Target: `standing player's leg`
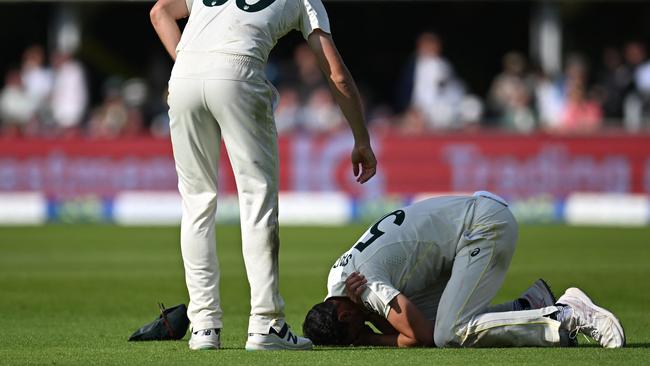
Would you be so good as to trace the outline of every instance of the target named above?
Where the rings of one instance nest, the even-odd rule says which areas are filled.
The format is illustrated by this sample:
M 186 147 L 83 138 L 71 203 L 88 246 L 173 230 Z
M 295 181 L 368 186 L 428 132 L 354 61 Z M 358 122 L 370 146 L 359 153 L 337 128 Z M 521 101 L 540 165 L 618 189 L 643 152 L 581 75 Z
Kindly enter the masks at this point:
M 219 160 L 220 132 L 218 125 L 203 103 L 202 81 L 193 79 L 171 79 L 170 84 L 170 92 L 168 102 L 170 106 L 170 131 L 178 180 L 178 185 L 182 200 L 181 246 L 187 286 L 190 299 L 188 314 L 194 331 L 189 346 L 194 349 L 219 348 L 219 330 L 222 326 L 222 310 L 220 305 L 219 286 L 220 274 L 216 252 L 215 231 L 215 214 L 217 202 L 217 165 Z
M 224 140 L 235 176 L 239 195 L 243 253 L 249 282 L 251 289 L 251 314 L 249 322 L 247 349 L 300 349 L 311 348 L 311 342 L 305 338 L 294 336 L 284 321 L 284 302 L 279 292 L 278 254 L 279 250 L 278 223 L 278 164 L 277 134 L 274 123 L 272 103 L 274 96 L 272 88 L 263 83 L 223 80 L 214 80 L 206 83 L 206 92 L 211 96 L 208 102 L 210 109 L 214 111 L 220 124 Z

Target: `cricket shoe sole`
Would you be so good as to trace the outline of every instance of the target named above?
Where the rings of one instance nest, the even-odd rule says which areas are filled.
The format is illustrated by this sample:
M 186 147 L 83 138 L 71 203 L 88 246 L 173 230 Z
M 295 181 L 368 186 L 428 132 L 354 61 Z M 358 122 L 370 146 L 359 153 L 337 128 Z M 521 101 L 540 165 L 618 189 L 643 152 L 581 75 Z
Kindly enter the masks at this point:
M 192 350 L 216 350 L 220 348 L 220 329 L 214 328 L 209 329 L 205 329 L 193 332 L 192 333 L 189 342 L 189 348 Z
M 279 331 L 275 328 L 271 326 L 268 334 L 260 334 L 250 333 L 246 342 L 245 349 L 249 351 L 280 350 L 311 350 L 313 347 L 312 341 L 307 338 L 293 334 L 288 325 L 285 322 Z

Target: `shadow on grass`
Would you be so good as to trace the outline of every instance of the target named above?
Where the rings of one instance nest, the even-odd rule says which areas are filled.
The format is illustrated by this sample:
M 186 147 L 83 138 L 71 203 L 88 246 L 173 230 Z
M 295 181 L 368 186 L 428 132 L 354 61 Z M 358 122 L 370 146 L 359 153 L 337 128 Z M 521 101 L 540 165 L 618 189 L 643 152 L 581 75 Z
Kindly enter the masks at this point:
M 626 344 L 625 348 L 650 348 L 650 343 L 646 342 L 647 343 L 630 343 Z
M 305 350 L 305 352 L 340 352 L 344 351 L 353 352 L 369 351 L 386 350 L 390 350 L 399 352 L 412 350 L 415 349 L 425 350 L 426 349 L 435 349 L 433 348 L 413 348 L 411 349 L 407 348 L 385 347 L 317 347 L 310 350 Z M 222 347 L 216 352 L 229 351 L 235 351 L 240 352 L 245 349 L 242 347 Z M 286 352 L 286 350 L 275 350 L 271 351 L 250 351 L 251 353 L 262 352 Z M 211 351 L 205 350 L 206 353 Z
M 461 350 L 464 348 L 438 348 L 434 347 L 428 348 L 407 348 L 385 347 L 317 347 L 310 351 L 313 352 L 339 352 L 343 351 L 356 352 L 370 351 L 385 350 L 389 350 L 399 352 L 408 352 L 415 349 L 420 350 L 437 350 L 441 351 L 446 350 Z M 650 342 L 644 343 L 627 343 L 624 348 L 650 348 Z M 598 343 L 583 343 L 575 348 L 580 349 L 591 348 L 598 349 L 602 348 Z M 488 347 L 486 348 L 467 348 L 464 350 L 474 350 L 507 349 L 515 349 L 518 347 Z M 535 349 L 542 349 L 538 347 L 520 347 L 518 348 Z M 552 347 L 558 349 L 561 347 Z
M 307 352 L 339 352 L 343 351 L 354 352 L 372 351 L 383 350 L 387 350 L 387 349 L 398 352 L 408 352 L 413 349 L 406 348 L 384 347 L 317 347 Z M 629 343 L 623 348 L 650 348 L 650 342 L 644 343 Z M 583 343 L 576 348 L 601 348 L 597 343 Z M 244 349 L 241 347 L 223 347 L 218 351 L 235 351 L 240 352 Z M 470 350 L 504 349 L 515 349 L 508 347 L 503 348 L 495 347 L 493 348 L 475 348 Z M 435 346 L 431 348 L 413 348 L 419 350 L 436 349 Z M 445 348 L 448 350 L 458 350 L 461 348 Z M 523 348 L 535 349 L 537 347 L 520 347 Z M 282 353 L 286 351 L 278 351 Z M 442 348 L 437 350 L 443 350 Z

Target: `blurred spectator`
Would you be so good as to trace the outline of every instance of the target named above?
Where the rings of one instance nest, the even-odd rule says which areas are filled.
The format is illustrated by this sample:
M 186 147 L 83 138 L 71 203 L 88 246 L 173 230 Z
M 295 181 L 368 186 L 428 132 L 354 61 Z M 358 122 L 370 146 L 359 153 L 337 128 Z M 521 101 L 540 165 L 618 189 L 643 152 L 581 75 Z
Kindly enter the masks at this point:
M 600 96 L 602 103 L 604 117 L 609 120 L 617 121 L 621 121 L 623 116 L 623 103 L 626 92 L 631 82 L 631 76 L 624 64 L 620 52 L 614 48 L 608 47 L 603 52 L 603 62 L 604 68 L 598 79 L 597 90 Z
M 638 91 L 645 97 L 650 94 L 650 61 L 646 61 L 637 68 L 634 77 L 636 86 Z
M 148 124 L 148 132 L 155 137 L 168 138 L 169 134 L 169 122 L 167 98 L 167 90 L 169 77 L 170 61 L 165 54 L 157 54 L 153 53 L 148 63 L 145 81 L 147 88 L 147 100 L 144 101 L 144 105 L 142 109 L 145 123 L 145 128 Z
M 279 89 L 280 96 L 279 103 L 275 111 L 275 117 L 276 127 L 278 134 L 284 134 L 295 130 L 300 124 L 301 105 L 297 91 L 292 88 L 287 87 Z
M 551 77 L 541 70 L 538 70 L 536 75 L 535 88 L 535 102 L 537 109 L 539 126 L 548 129 L 555 129 L 559 123 L 564 105 L 564 98 L 561 91 Z
M 119 89 L 119 81 L 115 80 L 108 80 L 104 89 L 104 99 L 101 105 L 97 107 L 92 111 L 88 127 L 88 133 L 91 137 L 98 138 L 115 138 L 119 136 L 126 123 L 127 117 L 127 109 Z
M 635 126 L 630 126 L 632 130 L 637 130 L 643 127 L 647 128 L 650 124 L 650 61 L 647 60 L 638 67 L 635 72 L 634 77 L 636 88 L 642 105 L 641 114 L 641 120 L 639 125 Z
M 544 128 L 557 132 L 585 132 L 594 130 L 602 124 L 602 109 L 598 101 L 592 98 L 587 98 L 588 90 L 588 69 L 586 61 L 581 55 L 572 54 L 567 59 L 563 75 L 555 81 L 551 81 L 548 77 L 542 76 L 538 78 L 536 89 L 541 124 Z
M 441 84 L 451 77 L 452 70 L 450 65 L 445 59 L 441 57 L 442 49 L 441 41 L 435 33 L 427 32 L 420 34 L 416 42 L 416 48 L 414 57 L 404 66 L 398 87 L 397 102 L 398 112 L 404 112 L 412 106 L 416 107 L 420 104 L 425 104 L 427 99 L 430 101 L 436 98 L 438 89 Z
M 401 117 L 398 121 L 398 130 L 401 134 L 408 135 L 418 135 L 426 133 L 427 129 L 427 123 L 425 118 L 419 110 L 415 108 L 408 108 L 401 116 Z
M 561 132 L 580 133 L 593 132 L 600 128 L 602 120 L 602 110 L 599 103 L 586 97 L 585 83 L 577 80 L 573 80 L 568 84 L 567 97 L 559 127 Z
M 303 108 L 302 119 L 303 122 L 302 127 L 307 131 L 317 133 L 324 133 L 336 131 L 343 125 L 344 121 L 338 106 L 336 105 L 330 92 L 326 87 L 318 87 L 311 95 L 307 103 Z
M 147 96 L 146 87 L 142 81 L 138 79 L 132 79 L 122 84 L 118 79 L 109 79 L 105 86 L 105 94 L 103 103 L 92 112 L 88 128 L 88 132 L 90 136 L 98 138 L 106 138 L 129 137 L 137 136 L 142 133 L 144 123 L 141 111 L 142 106 Z
M 535 116 L 531 107 L 531 90 L 525 73 L 526 69 L 526 62 L 523 56 L 517 52 L 509 52 L 503 58 L 503 71 L 493 80 L 488 96 L 488 104 L 499 125 L 509 130 L 525 132 L 531 132 L 535 127 Z
M 33 102 L 38 112 L 42 112 L 48 99 L 52 89 L 52 72 L 44 66 L 45 58 L 45 54 L 41 45 L 32 45 L 24 51 L 21 69 L 21 77 L 26 92 Z
M 623 106 L 624 122 L 626 129 L 633 131 L 639 130 L 642 126 L 643 120 L 648 118 L 648 106 L 647 97 L 642 90 L 646 84 L 642 65 L 646 62 L 647 56 L 645 46 L 639 42 L 633 41 L 626 43 L 624 51 L 625 63 L 625 67 L 629 76 L 629 80 L 626 94 Z
M 54 70 L 54 80 L 51 99 L 51 106 L 52 116 L 57 130 L 65 132 L 71 132 L 78 128 L 83 119 L 87 104 L 88 94 L 85 76 L 81 65 L 68 54 L 60 52 L 56 52 L 52 57 L 52 63 Z
M 588 96 L 588 68 L 586 60 L 580 55 L 574 54 L 568 57 L 566 64 L 564 77 L 558 85 L 563 97 L 562 110 L 559 121 L 556 127 L 558 132 L 573 133 L 578 132 L 580 133 L 596 131 L 601 126 L 602 120 L 602 109 L 599 103 Z
M 150 133 L 155 137 L 162 138 L 166 138 L 170 136 L 169 116 L 166 109 L 153 116 L 150 126 Z M 166 104 L 168 93 L 166 89 L 160 99 Z
M 480 124 L 484 114 L 484 105 L 481 99 L 474 95 L 465 95 L 458 106 L 458 117 L 460 122 L 459 127 L 466 131 L 480 128 Z
M 304 102 L 318 89 L 322 87 L 327 87 L 326 83 L 316 57 L 307 44 L 302 43 L 295 48 L 293 60 L 295 64 L 298 80 L 294 80 L 293 84 L 297 89 L 300 99 Z
M 426 119 L 429 129 L 433 130 L 454 129 L 463 128 L 461 112 L 461 105 L 465 99 L 465 90 L 463 85 L 456 79 L 450 79 L 439 86 L 436 98 L 425 110 L 423 104 L 419 107 Z
M 570 89 L 577 85 L 584 87 L 586 87 L 588 80 L 588 68 L 586 60 L 579 54 L 570 54 L 567 59 L 562 82 L 559 86 L 562 90 L 563 94 L 567 95 Z
M 522 84 L 517 84 L 512 86 L 513 87 L 512 94 L 509 98 L 507 108 L 504 109 L 499 122 L 501 127 L 507 130 L 528 133 L 532 132 L 536 127 L 536 118 L 531 106 L 531 97 L 528 89 Z
M 399 110 L 416 109 L 426 122 L 428 129 L 446 129 L 462 127 L 462 119 L 460 106 L 465 97 L 465 91 L 461 82 L 455 78 L 451 65 L 442 55 L 442 42 L 436 33 L 426 32 L 420 35 L 416 42 L 415 58 L 405 66 L 405 70 L 399 87 L 398 104 Z M 409 117 L 405 121 L 414 120 Z
M 21 135 L 32 119 L 34 111 L 36 106 L 33 100 L 29 95 L 22 82 L 20 72 L 16 69 L 10 69 L 5 76 L 5 83 L 4 87 L 0 93 L 0 118 L 2 122 L 2 129 L 4 134 L 9 137 Z
M 524 54 L 508 52 L 502 59 L 502 71 L 494 78 L 484 101 L 467 93 L 464 85 L 443 55 L 443 44 L 437 34 L 426 32 L 418 35 L 414 57 L 406 64 L 398 89 L 398 103 L 396 111 L 378 101 L 378 107 L 368 107 L 367 116 L 374 133 L 426 134 L 431 131 L 450 130 L 470 131 L 481 128 L 486 105 L 489 121 L 497 124 L 500 129 L 528 133 L 540 128 L 563 133 L 590 132 L 602 127 L 603 123 L 624 125 L 631 132 L 650 126 L 650 63 L 644 45 L 639 42 L 628 42 L 621 52 L 614 48 L 603 49 L 602 68 L 597 76 L 595 86 L 591 88 L 586 60 L 574 54 L 567 58 L 563 72 L 558 75 L 547 75 L 541 71 L 529 72 Z M 92 137 L 117 138 L 147 134 L 165 138 L 169 136 L 168 106 L 166 102 L 167 62 L 153 62 L 148 80 L 133 79 L 122 82 L 109 82 L 102 99 L 86 116 L 88 90 L 82 65 L 68 54 L 57 52 L 50 57 L 52 69 L 46 66 L 47 55 L 41 45 L 33 45 L 24 50 L 21 66 L 6 73 L 4 86 L 0 92 L 0 124 L 4 135 L 76 135 L 78 131 Z M 287 134 L 300 130 L 310 133 L 329 133 L 341 128 L 343 118 L 328 89 L 315 57 L 306 44 L 301 43 L 288 58 L 278 59 L 268 71 L 279 86 L 281 98 L 275 112 L 278 134 Z M 362 97 L 368 97 L 368 91 L 364 90 Z
M 413 87 L 410 104 L 414 107 L 421 111 L 425 118 L 432 122 L 435 118 L 435 111 L 433 106 L 439 104 L 445 94 L 443 90 L 453 81 L 452 69 L 447 60 L 442 57 L 442 45 L 441 41 L 437 35 L 433 33 L 422 33 L 417 40 L 416 52 L 416 56 L 413 73 Z
M 383 135 L 389 133 L 393 130 L 396 123 L 397 122 L 394 113 L 392 109 L 389 105 L 385 104 L 381 104 L 368 109 L 367 116 L 368 124 L 372 134 Z
M 123 135 L 129 137 L 139 136 L 143 133 L 145 123 L 143 113 L 144 105 L 147 101 L 149 92 L 147 85 L 144 80 L 137 78 L 126 80 L 122 86 L 122 94 L 127 110 L 127 117 L 123 131 Z
M 638 67 L 642 65 L 646 60 L 647 57 L 646 48 L 641 42 L 634 41 L 630 41 L 625 44 L 624 49 L 625 67 L 628 71 L 629 76 L 628 79 L 628 86 L 629 90 L 637 88 L 634 84 L 634 75 Z
M 502 62 L 502 72 L 496 76 L 492 83 L 491 87 L 488 94 L 488 107 L 499 115 L 503 114 L 506 109 L 511 105 L 518 87 L 524 84 L 524 74 L 526 66 L 526 61 L 520 53 L 512 51 L 504 55 Z

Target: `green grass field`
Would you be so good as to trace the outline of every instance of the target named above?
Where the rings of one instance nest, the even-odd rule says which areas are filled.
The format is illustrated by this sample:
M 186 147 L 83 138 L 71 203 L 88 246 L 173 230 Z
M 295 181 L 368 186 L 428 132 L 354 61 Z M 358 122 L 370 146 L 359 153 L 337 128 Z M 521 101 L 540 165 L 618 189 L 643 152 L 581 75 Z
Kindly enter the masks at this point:
M 581 338 L 581 347 L 576 349 L 443 349 L 321 348 L 308 352 L 248 352 L 244 350 L 248 312 L 248 287 L 245 277 L 237 227 L 220 227 L 218 235 L 220 260 L 222 267 L 222 296 L 224 312 L 223 351 L 190 352 L 185 341 L 130 343 L 126 341 L 131 332 L 156 316 L 158 300 L 170 306 L 187 301 L 176 228 L 126 228 L 111 226 L 61 226 L 12 228 L 0 227 L 0 365 L 24 364 L 71 365 L 107 364 L 148 365 L 171 364 L 204 365 L 258 364 L 332 365 L 423 364 L 648 364 L 650 356 L 650 228 L 634 229 L 571 228 L 562 226 L 525 226 L 521 228 L 520 242 L 504 286 L 495 301 L 514 298 L 536 278 L 545 277 L 559 296 L 565 287 L 577 285 L 618 315 L 626 328 L 628 348 L 607 351 L 588 344 Z M 282 228 L 281 289 L 287 304 L 287 318 L 296 330 L 300 329 L 304 315 L 311 305 L 323 298 L 326 278 L 330 265 L 366 229 L 360 225 L 334 228 Z

